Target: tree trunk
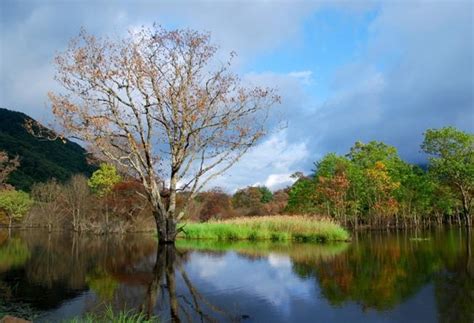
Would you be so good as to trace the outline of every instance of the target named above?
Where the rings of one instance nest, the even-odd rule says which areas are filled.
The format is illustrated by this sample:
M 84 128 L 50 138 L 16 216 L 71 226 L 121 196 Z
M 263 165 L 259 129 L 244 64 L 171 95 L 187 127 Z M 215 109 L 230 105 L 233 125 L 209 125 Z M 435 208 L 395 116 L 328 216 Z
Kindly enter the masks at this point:
M 462 200 L 463 216 L 465 220 L 465 224 L 468 229 L 470 225 L 470 204 L 468 194 L 462 186 L 461 186 L 459 187 L 462 195 Z
M 176 239 L 177 231 L 177 221 L 172 218 L 166 217 L 156 212 L 155 216 L 156 224 L 157 228 L 158 240 L 160 244 L 174 244 Z
M 471 243 L 471 235 L 472 235 L 470 227 L 467 227 L 466 246 L 467 257 L 466 258 L 467 262 L 466 263 L 466 270 L 467 274 L 469 272 L 470 264 L 472 258 Z
M 469 230 L 471 225 L 471 215 L 468 213 L 467 213 L 464 215 L 466 228 Z
M 109 231 L 109 212 L 107 200 L 105 204 L 106 210 L 106 219 L 105 232 L 108 233 Z
M 8 230 L 8 234 L 9 238 L 11 236 L 12 224 L 12 217 L 9 217 L 9 223 Z

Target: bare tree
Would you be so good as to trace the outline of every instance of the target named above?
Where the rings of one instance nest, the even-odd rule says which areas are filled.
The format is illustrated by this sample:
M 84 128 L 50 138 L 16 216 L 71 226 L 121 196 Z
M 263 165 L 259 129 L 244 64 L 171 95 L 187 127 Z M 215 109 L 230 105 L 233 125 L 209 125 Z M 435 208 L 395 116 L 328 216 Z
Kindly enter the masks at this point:
M 10 174 L 18 168 L 20 164 L 18 155 L 14 158 L 9 158 L 7 153 L 3 151 L 0 151 L 0 189 L 4 188 L 8 188 L 10 187 L 6 182 L 7 179 Z
M 53 228 L 59 226 L 64 216 L 64 206 L 63 187 L 54 179 L 44 183 L 38 183 L 34 185 L 31 190 L 31 195 L 34 200 L 34 205 L 31 213 L 35 214 L 34 218 L 39 218 L 40 224 L 47 227 L 49 232 L 51 232 Z
M 64 206 L 65 216 L 69 218 L 74 231 L 77 232 L 85 230 L 87 225 L 91 223 L 86 219 L 90 206 L 91 198 L 90 200 L 91 194 L 87 183 L 87 179 L 82 175 L 73 175 L 63 189 L 62 195 L 64 199 Z
M 219 63 L 215 58 L 217 47 L 211 43 L 209 35 L 190 30 L 165 30 L 158 25 L 131 33 L 121 40 L 99 39 L 82 31 L 56 59 L 57 72 L 56 78 L 66 91 L 61 94 L 49 93 L 53 111 L 65 134 L 89 143 L 110 160 L 129 169 L 143 184 L 148 199 L 152 205 L 160 242 L 173 243 L 178 232 L 177 224 L 184 214 L 176 212 L 176 199 L 178 191 L 187 191 L 187 203 L 212 179 L 228 169 L 265 134 L 268 109 L 280 100 L 274 89 L 243 86 L 239 78 L 229 70 L 232 54 L 227 62 Z

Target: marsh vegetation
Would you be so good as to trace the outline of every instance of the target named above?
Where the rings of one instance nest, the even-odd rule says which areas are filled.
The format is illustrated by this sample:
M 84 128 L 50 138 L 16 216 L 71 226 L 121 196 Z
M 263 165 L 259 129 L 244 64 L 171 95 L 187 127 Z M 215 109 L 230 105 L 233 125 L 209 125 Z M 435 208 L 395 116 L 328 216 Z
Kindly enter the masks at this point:
M 185 223 L 183 226 L 183 232 L 182 237 L 189 239 L 241 240 L 260 240 L 283 241 L 316 242 L 347 241 L 351 239 L 348 232 L 338 224 L 329 219 L 323 219 L 311 217 L 295 216 L 261 216 L 263 217 L 238 218 L 221 221 L 211 221 L 204 223 Z

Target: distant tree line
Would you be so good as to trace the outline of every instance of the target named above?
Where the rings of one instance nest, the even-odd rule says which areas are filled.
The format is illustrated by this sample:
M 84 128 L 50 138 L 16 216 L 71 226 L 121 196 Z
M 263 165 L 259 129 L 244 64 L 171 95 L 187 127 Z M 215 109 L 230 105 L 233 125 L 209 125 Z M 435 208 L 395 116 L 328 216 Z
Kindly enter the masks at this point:
M 109 164 L 103 164 L 89 179 L 81 174 L 73 176 L 69 181 L 62 183 L 54 179 L 44 183 L 36 183 L 31 189 L 30 193 L 15 190 L 11 185 L 5 185 L 0 191 L 0 216 L 7 218 L 9 228 L 13 224 L 46 228 L 50 231 L 68 229 L 78 232 L 91 231 L 98 233 L 154 230 L 154 224 L 152 218 L 152 208 L 146 198 L 143 185 L 135 179 L 120 175 L 115 167 Z M 187 218 L 193 221 L 207 221 L 213 219 L 223 219 L 241 216 L 255 216 L 282 213 L 286 206 L 287 196 L 287 189 L 272 193 L 267 187 L 249 187 L 239 190 L 233 195 L 229 195 L 219 188 L 214 188 L 208 191 L 201 192 L 184 208 L 187 192 L 178 194 L 177 207 L 179 211 L 186 212 Z M 166 192 L 161 193 L 166 197 Z M 12 162 L 17 163 L 15 158 Z
M 346 155 L 328 154 L 316 163 L 312 174 L 295 173 L 296 182 L 290 187 L 272 192 L 266 186 L 245 187 L 230 195 L 220 188 L 200 192 L 188 202 L 190 192 L 180 192 L 176 198 L 177 210 L 185 214 L 187 219 L 193 221 L 207 221 L 213 219 L 225 219 L 242 216 L 255 216 L 285 214 L 305 214 L 333 218 L 346 226 L 395 227 L 420 226 L 443 223 L 472 225 L 471 215 L 473 207 L 474 185 L 474 136 L 451 127 L 426 131 L 421 148 L 430 155 L 427 169 L 402 161 L 395 148 L 384 143 L 373 141 L 368 143 L 356 142 Z M 18 158 L 10 158 L 4 153 L 0 153 L 0 213 L 10 227 L 17 222 L 23 225 L 44 227 L 49 230 L 66 229 L 77 231 L 93 231 L 98 233 L 153 230 L 154 225 L 151 206 L 142 183 L 136 179 L 120 173 L 112 164 L 104 164 L 88 178 L 83 175 L 76 175 L 64 184 L 54 180 L 33 185 L 30 194 L 20 191 L 5 183 L 8 177 L 19 165 Z M 169 203 L 169 194 L 163 190 L 164 203 Z
M 286 210 L 293 213 L 305 213 L 322 214 L 336 219 L 346 225 L 394 226 L 423 225 L 435 222 L 439 224 L 465 221 L 466 226 L 471 224 L 474 190 L 474 135 L 449 127 L 439 129 L 431 129 L 426 132 L 421 148 L 429 157 L 428 170 L 405 162 L 399 156 L 395 148 L 384 143 L 373 141 L 368 143 L 356 142 L 346 155 L 328 154 L 315 164 L 315 170 L 310 176 L 298 175 L 298 179 L 289 192 L 289 198 Z

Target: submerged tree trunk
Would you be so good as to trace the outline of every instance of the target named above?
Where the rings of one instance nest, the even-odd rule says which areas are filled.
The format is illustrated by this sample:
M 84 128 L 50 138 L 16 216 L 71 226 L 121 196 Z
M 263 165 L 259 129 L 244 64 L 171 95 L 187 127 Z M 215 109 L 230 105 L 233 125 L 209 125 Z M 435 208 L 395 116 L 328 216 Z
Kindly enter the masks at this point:
M 466 272 L 470 273 L 469 272 L 470 268 L 472 259 L 471 242 L 471 237 L 472 233 L 469 227 L 467 228 L 466 245 L 466 250 L 467 254 L 466 261 L 467 259 L 466 266 Z
M 470 197 L 468 193 L 466 192 L 465 188 L 461 185 L 459 185 L 459 189 L 461 193 L 462 199 L 462 211 L 465 222 L 466 229 L 470 227 Z
M 8 230 L 8 234 L 9 238 L 11 236 L 12 224 L 12 218 L 10 215 L 9 220 Z
M 155 263 L 153 270 L 153 278 L 150 283 L 147 290 L 147 294 L 146 301 L 144 305 L 144 310 L 149 319 L 153 314 L 154 308 L 156 305 L 158 297 L 158 292 L 163 278 L 164 270 L 166 263 L 166 254 L 165 249 L 163 245 L 159 245 L 157 249 L 157 253 Z
M 186 273 L 182 261 L 183 261 L 182 254 L 177 251 L 174 245 L 166 244 L 157 245 L 157 252 L 156 259 L 153 270 L 153 275 L 148 287 L 146 297 L 142 309 L 149 319 L 154 314 L 155 310 L 165 304 L 169 304 L 169 321 L 178 323 L 182 321 L 199 321 L 204 322 L 235 321 L 235 318 L 241 316 L 234 313 L 229 313 L 213 304 L 205 298 L 193 284 Z M 181 290 L 178 294 L 179 281 L 176 273 L 180 273 L 184 282 L 181 286 Z M 183 320 L 184 316 L 188 320 Z M 190 300 L 187 295 L 191 296 Z
M 467 215 L 466 213 L 464 217 L 465 219 L 465 223 L 467 230 L 470 230 L 471 224 L 471 216 L 468 212 Z
M 175 272 L 174 268 L 176 260 L 176 251 L 174 246 L 167 244 L 163 245 L 158 244 L 156 259 L 153 271 L 153 278 L 148 287 L 144 309 L 149 319 L 153 314 L 154 309 L 157 304 L 158 296 L 158 291 L 161 290 L 161 285 L 164 281 L 166 288 L 168 294 L 170 307 L 170 316 L 172 322 L 180 322 L 179 313 L 179 304 L 176 292 L 176 287 Z
M 176 287 L 175 271 L 174 267 L 176 259 L 176 251 L 174 246 L 167 245 L 163 248 L 165 248 L 166 255 L 166 259 L 165 274 L 167 287 L 169 296 L 170 308 L 170 314 L 172 322 L 180 322 L 179 313 L 179 303 L 177 298 Z
M 159 244 L 174 244 L 176 239 L 177 231 L 177 220 L 170 217 L 166 217 L 161 214 L 157 213 L 155 216 Z

